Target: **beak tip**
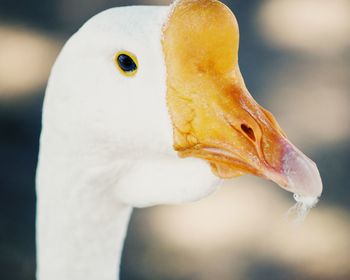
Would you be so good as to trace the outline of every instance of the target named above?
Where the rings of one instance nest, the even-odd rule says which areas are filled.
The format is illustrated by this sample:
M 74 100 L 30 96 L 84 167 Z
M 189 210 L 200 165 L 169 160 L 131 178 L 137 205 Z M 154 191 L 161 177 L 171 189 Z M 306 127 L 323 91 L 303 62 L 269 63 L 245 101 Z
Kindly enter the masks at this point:
M 295 147 L 289 143 L 287 150 L 283 159 L 283 171 L 284 175 L 287 179 L 287 189 L 301 196 L 306 197 L 320 197 L 322 192 L 323 188 L 321 177 L 318 169 L 316 164 L 311 160 L 307 157 Z

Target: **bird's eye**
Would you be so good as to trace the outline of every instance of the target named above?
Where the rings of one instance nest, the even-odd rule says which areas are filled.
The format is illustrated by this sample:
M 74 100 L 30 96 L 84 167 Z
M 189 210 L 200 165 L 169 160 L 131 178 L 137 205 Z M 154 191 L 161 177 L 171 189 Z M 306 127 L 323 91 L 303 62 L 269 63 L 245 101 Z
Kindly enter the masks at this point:
M 138 66 L 138 62 L 136 56 L 128 52 L 124 51 L 116 54 L 115 59 L 117 66 L 121 73 L 126 76 L 135 76 L 137 72 Z

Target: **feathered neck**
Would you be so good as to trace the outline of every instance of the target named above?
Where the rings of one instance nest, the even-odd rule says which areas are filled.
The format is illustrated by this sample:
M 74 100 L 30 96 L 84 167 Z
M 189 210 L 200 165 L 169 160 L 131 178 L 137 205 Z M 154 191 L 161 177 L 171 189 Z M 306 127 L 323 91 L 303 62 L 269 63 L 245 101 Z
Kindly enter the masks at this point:
M 117 166 L 104 167 L 102 162 L 81 159 L 79 165 L 73 164 L 78 151 L 64 150 L 64 145 L 58 145 L 58 137 L 52 138 L 44 131 L 41 140 L 41 149 L 37 179 L 37 262 L 38 266 L 37 275 L 37 280 L 93 280 L 97 279 L 106 280 L 114 280 L 118 278 L 121 253 L 132 208 L 123 204 L 116 199 L 111 188 L 114 183 L 108 176 L 107 171 L 117 169 Z M 55 139 L 55 146 L 50 140 Z M 105 175 L 101 170 L 107 170 Z

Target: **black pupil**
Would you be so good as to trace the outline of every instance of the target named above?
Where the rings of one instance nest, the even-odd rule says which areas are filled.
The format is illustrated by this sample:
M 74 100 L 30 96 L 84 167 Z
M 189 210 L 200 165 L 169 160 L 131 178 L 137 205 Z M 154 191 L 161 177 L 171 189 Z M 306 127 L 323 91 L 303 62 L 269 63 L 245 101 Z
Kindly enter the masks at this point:
M 126 72 L 132 72 L 136 70 L 137 68 L 137 66 L 134 61 L 131 57 L 125 54 L 120 54 L 118 57 L 118 63 L 121 69 Z

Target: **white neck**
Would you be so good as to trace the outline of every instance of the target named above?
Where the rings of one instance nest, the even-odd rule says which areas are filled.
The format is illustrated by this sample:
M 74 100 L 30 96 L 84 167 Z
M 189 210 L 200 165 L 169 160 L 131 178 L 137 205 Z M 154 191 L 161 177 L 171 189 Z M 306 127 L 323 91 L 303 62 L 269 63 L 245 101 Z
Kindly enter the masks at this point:
M 43 134 L 37 179 L 38 206 L 37 211 L 37 261 L 38 265 L 37 280 L 117 280 L 119 273 L 119 266 L 123 244 L 132 208 L 121 203 L 112 194 L 111 187 L 108 183 L 109 179 L 100 174 L 97 166 L 88 166 L 88 161 L 81 160 L 81 166 L 73 166 L 61 148 L 55 151 L 50 147 L 49 140 Z M 106 169 L 103 165 L 100 169 Z

